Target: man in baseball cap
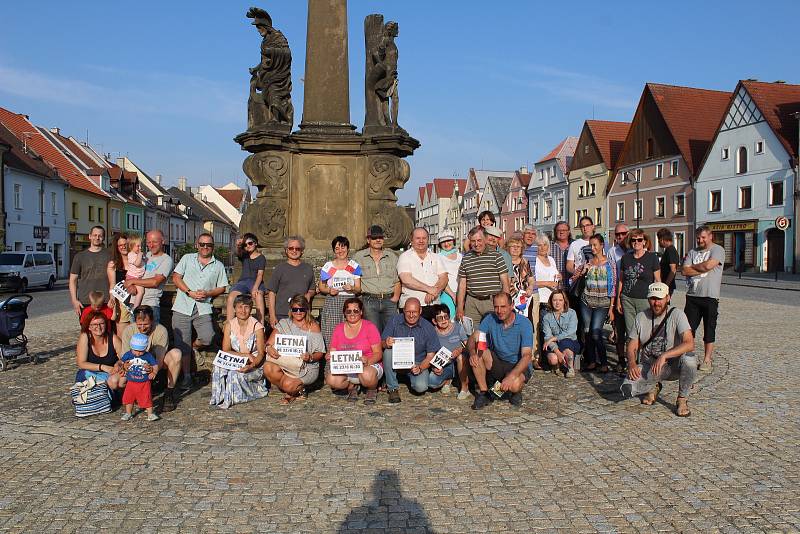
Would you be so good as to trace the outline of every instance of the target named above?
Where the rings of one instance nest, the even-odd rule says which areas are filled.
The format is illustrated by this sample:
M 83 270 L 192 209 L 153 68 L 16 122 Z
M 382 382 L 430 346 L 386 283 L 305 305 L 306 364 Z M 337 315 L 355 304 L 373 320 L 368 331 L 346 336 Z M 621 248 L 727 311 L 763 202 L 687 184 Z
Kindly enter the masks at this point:
M 380 225 L 371 225 L 368 229 L 366 237 L 366 247 L 354 253 L 352 258 L 362 267 L 362 290 L 361 297 L 364 305 L 363 312 L 364 318 L 375 324 L 380 333 L 391 318 L 397 314 L 397 303 L 400 297 L 400 282 L 397 271 L 397 254 L 392 250 L 384 247 L 385 239 L 385 231 Z
M 645 405 L 654 405 L 662 388 L 662 381 L 678 381 L 679 392 L 677 397 L 675 414 L 682 418 L 691 415 L 688 405 L 688 397 L 697 373 L 697 362 L 694 352 L 694 340 L 690 324 L 684 312 L 670 305 L 669 286 L 659 281 L 648 286 L 648 296 L 649 308 L 636 316 L 634 331 L 628 333 L 629 341 L 627 348 L 628 375 L 621 387 L 622 394 L 627 397 L 642 395 L 641 402 Z

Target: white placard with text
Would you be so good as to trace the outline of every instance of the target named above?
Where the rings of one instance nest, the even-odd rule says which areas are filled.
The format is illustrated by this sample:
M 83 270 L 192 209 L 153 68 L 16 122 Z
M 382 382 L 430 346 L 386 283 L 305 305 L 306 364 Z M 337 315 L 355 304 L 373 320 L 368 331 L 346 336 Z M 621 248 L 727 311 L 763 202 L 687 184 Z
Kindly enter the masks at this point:
M 235 371 L 240 369 L 249 363 L 249 358 L 245 356 L 240 356 L 219 350 L 214 360 L 213 365 L 220 368 L 228 370 L 233 370 Z
M 279 355 L 287 356 L 302 357 L 307 352 L 306 348 L 307 344 L 307 336 L 301 335 L 288 335 L 278 334 L 276 336 L 274 346 Z
M 130 297 L 130 293 L 126 290 L 124 286 L 124 282 L 118 282 L 111 290 L 111 295 L 119 301 L 124 303 Z
M 392 348 L 392 365 L 393 369 L 411 369 L 415 364 L 415 341 L 413 337 L 395 337 Z
M 448 364 L 449 364 L 452 359 L 452 352 L 445 347 L 441 347 L 434 356 L 431 361 L 431 366 L 435 367 L 436 369 L 440 370 Z
M 352 351 L 331 351 L 330 366 L 330 371 L 332 375 L 353 374 L 359 374 L 363 372 L 362 351 L 358 350 Z

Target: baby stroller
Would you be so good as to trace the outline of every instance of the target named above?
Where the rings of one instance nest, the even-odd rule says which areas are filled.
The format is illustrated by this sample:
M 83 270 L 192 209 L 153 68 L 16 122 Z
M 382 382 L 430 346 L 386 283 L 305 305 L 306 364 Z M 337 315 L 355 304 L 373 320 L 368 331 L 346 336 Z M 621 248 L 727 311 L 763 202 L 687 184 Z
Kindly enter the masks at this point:
M 27 318 L 27 308 L 33 297 L 23 294 L 17 294 L 0 300 L 0 371 L 6 370 L 9 362 L 23 358 L 31 358 L 27 347 L 28 339 L 24 334 L 25 322 Z M 33 356 L 34 363 L 39 363 L 38 356 Z

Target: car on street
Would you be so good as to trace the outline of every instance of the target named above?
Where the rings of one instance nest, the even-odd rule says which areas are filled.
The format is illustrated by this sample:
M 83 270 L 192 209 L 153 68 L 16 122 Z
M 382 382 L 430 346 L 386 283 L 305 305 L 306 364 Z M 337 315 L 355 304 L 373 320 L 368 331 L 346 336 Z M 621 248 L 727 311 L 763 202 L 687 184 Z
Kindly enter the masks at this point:
M 30 287 L 45 287 L 52 290 L 57 278 L 56 268 L 52 253 L 48 252 L 4 252 L 0 253 L 0 290 L 11 290 L 23 293 Z

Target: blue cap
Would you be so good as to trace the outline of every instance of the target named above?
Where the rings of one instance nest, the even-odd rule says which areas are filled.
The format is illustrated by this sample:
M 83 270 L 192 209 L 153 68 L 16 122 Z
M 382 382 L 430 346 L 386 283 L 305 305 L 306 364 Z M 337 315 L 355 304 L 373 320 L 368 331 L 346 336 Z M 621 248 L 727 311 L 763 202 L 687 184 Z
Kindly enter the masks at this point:
M 137 333 L 132 336 L 130 344 L 132 348 L 130 349 L 143 351 L 147 350 L 149 340 L 147 335 L 141 333 Z

